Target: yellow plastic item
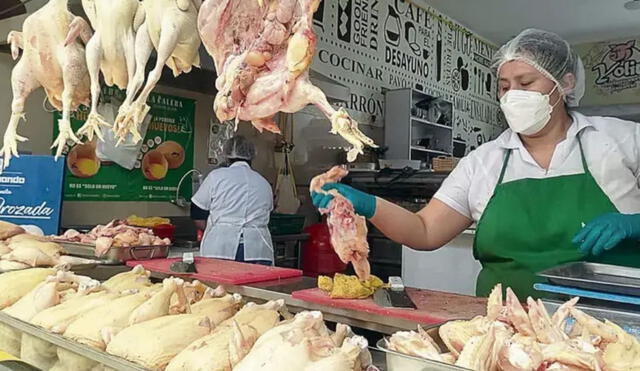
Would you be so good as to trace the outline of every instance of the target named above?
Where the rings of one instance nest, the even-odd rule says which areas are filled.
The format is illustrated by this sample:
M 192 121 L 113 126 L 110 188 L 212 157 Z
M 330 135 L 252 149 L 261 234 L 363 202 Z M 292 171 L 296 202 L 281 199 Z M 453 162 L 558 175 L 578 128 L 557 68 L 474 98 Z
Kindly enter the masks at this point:
M 18 360 L 19 359 L 9 354 L 4 352 L 5 351 L 0 350 L 0 361 L 14 360 Z
M 171 224 L 171 220 L 167 218 L 157 217 L 140 217 L 136 215 L 132 215 L 127 218 L 127 223 L 130 225 L 151 228 L 163 224 Z
M 352 276 L 336 273 L 333 278 L 325 276 L 318 276 L 318 287 L 325 292 L 329 294 L 331 298 L 354 299 L 364 299 L 374 294 L 375 290 L 385 285 L 381 279 L 373 275 L 366 281 L 360 281 L 357 276 Z

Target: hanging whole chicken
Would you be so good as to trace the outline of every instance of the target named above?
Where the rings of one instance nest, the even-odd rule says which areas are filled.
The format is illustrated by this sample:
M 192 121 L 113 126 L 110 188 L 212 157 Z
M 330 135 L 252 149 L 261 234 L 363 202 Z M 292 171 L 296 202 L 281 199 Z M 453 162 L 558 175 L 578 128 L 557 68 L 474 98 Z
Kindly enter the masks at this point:
M 70 119 L 71 111 L 76 110 L 80 104 L 88 104 L 90 96 L 90 82 L 85 60 L 85 50 L 82 44 L 77 42 L 64 43 L 75 15 L 68 11 L 68 0 L 51 0 L 24 20 L 22 32 L 11 31 L 8 36 L 12 57 L 18 59 L 19 50 L 23 48 L 23 55 L 12 70 L 11 82 L 13 95 L 11 117 L 4 135 L 2 152 L 4 159 L 4 167 L 8 166 L 12 156 L 18 156 L 17 141 L 23 142 L 28 139 L 17 134 L 18 122 L 25 117 L 24 108 L 26 98 L 35 90 L 40 87 L 44 88 L 48 100 L 58 110 L 62 110 L 62 119 L 58 121 L 59 133 L 51 148 L 57 147 L 56 158 L 60 156 L 68 139 L 79 143 L 71 128 Z M 90 34 L 81 34 L 82 39 L 86 43 Z
M 98 102 L 101 90 L 99 76 L 101 71 L 108 86 L 116 86 L 121 89 L 125 89 L 132 82 L 135 69 L 135 32 L 139 27 L 144 17 L 143 7 L 139 5 L 138 0 L 82 0 L 82 6 L 91 24 L 90 27 L 83 18 L 76 17 L 72 23 L 65 45 L 74 41 L 80 35 L 88 35 L 90 39 L 86 46 L 86 60 L 91 83 L 91 109 L 88 117 L 82 128 L 77 132 L 78 136 L 86 135 L 89 141 L 93 140 L 94 133 L 102 140 L 101 126 L 110 126 L 98 112 Z M 91 37 L 91 26 L 95 31 Z
M 238 120 L 251 121 L 254 127 L 261 131 L 265 129 L 279 134 L 279 129 L 273 118 L 277 112 L 295 113 L 309 104 L 314 104 L 332 121 L 331 133 L 339 134 L 352 145 L 348 152 L 348 160 L 352 162 L 365 146 L 375 147 L 375 143 L 358 129 L 357 122 L 350 118 L 344 108 L 337 111 L 328 103 L 325 93 L 310 83 L 308 71 L 316 48 L 316 36 L 312 27 L 313 15 L 321 0 L 204 0 L 198 16 L 198 28 L 205 47 L 214 60 L 217 73 L 216 86 L 218 91 L 214 103 L 214 109 L 219 121 Z
M 132 134 L 132 138 L 135 144 L 142 139 L 139 128 L 150 108 L 146 102 L 149 95 L 160 79 L 163 68 L 165 64 L 173 71 L 174 76 L 190 72 L 193 66 L 199 67 L 200 63 L 198 51 L 200 43 L 196 27 L 197 14 L 202 0 L 144 0 L 140 5 L 144 12 L 144 20 L 137 31 L 135 43 L 135 58 L 136 62 L 134 80 L 128 85 L 126 98 L 120 108 L 114 124 L 114 130 L 120 141 L 124 141 L 128 134 Z M 154 67 L 149 74 L 143 90 L 137 94 L 144 81 L 145 67 L 154 47 L 157 52 L 157 59 Z M 140 15 L 136 15 L 136 22 L 140 21 Z

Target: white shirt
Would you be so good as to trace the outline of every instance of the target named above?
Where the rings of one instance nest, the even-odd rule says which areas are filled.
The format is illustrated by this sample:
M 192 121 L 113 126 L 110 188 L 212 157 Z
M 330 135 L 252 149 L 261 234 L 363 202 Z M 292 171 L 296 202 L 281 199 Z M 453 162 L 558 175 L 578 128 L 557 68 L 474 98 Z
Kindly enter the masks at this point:
M 245 260 L 274 260 L 271 236 L 267 227 L 273 206 L 273 196 L 270 184 L 258 173 L 251 169 L 246 162 L 235 162 L 231 166 L 214 170 L 209 174 L 191 200 L 198 207 L 210 212 L 201 245 L 201 255 L 209 257 L 228 259 L 235 259 L 241 235 L 243 236 Z
M 640 124 L 609 117 L 588 117 L 576 112 L 571 112 L 573 122 L 568 130 L 566 139 L 557 145 L 548 170 L 539 166 L 526 149 L 517 134 L 508 129 L 496 139 L 481 146 L 461 160 L 458 165 L 446 179 L 434 197 L 478 223 L 496 187 L 507 149 L 513 149 L 506 171 L 503 182 L 507 182 L 527 178 L 546 178 L 583 173 L 579 144 L 576 135 L 581 131 L 581 141 L 589 169 L 598 185 L 621 213 L 640 213 Z

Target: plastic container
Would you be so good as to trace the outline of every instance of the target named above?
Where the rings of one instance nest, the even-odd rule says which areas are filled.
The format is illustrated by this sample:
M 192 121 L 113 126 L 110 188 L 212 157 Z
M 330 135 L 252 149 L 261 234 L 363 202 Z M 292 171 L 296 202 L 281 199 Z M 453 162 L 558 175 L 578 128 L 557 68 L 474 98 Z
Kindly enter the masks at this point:
M 314 277 L 321 275 L 332 275 L 336 273 L 345 271 L 347 264 L 343 263 L 335 252 L 331 244 L 328 226 L 324 223 L 319 223 L 305 227 L 304 232 L 309 234 L 309 238 L 303 245 L 303 252 L 302 267 L 304 275 Z
M 305 215 L 289 214 L 285 214 L 273 213 L 270 217 L 270 221 L 268 226 L 270 231 L 271 235 L 285 235 L 300 234 L 303 230 L 305 219 Z
M 173 241 L 176 227 L 174 225 L 170 224 L 161 224 L 152 228 L 153 231 L 155 235 L 161 238 L 167 238 Z

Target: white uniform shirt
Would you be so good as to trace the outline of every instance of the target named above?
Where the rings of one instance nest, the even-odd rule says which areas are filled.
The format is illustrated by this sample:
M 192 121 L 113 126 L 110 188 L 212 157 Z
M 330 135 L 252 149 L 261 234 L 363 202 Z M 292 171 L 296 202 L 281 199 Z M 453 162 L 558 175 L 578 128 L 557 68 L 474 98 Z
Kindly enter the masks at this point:
M 513 149 L 506 171 L 503 182 L 507 182 L 527 178 L 546 178 L 583 173 L 579 145 L 576 135 L 581 131 L 581 141 L 589 170 L 599 186 L 621 213 L 640 213 L 640 124 L 609 117 L 589 117 L 572 111 L 573 122 L 568 130 L 566 139 L 557 145 L 548 170 L 539 166 L 526 149 L 517 134 L 508 129 L 495 140 L 481 146 L 461 160 L 458 165 L 446 179 L 434 197 L 474 221 L 478 222 L 494 192 L 502 167 L 507 149 Z
M 235 260 L 241 234 L 243 236 L 245 260 L 274 260 L 271 236 L 267 227 L 273 206 L 273 196 L 270 184 L 258 173 L 251 169 L 246 162 L 235 162 L 231 166 L 214 170 L 208 175 L 192 199 L 193 203 L 200 208 L 210 212 L 200 249 L 203 256 Z

